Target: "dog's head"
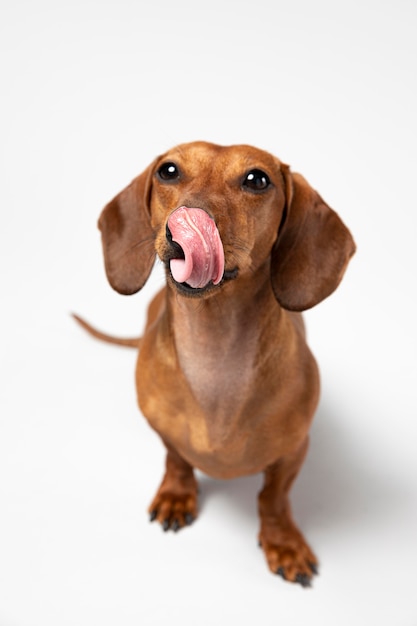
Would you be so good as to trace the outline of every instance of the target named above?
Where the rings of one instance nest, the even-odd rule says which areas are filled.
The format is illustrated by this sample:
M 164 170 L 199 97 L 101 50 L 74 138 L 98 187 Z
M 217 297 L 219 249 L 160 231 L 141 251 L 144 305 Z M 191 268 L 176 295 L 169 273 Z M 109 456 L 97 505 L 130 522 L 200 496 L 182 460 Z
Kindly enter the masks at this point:
M 354 242 L 348 230 L 335 212 L 327 206 L 319 196 L 300 175 L 291 173 L 289 167 L 270 154 L 246 145 L 224 147 L 202 142 L 179 145 L 157 159 L 139 176 L 104 208 L 99 220 L 107 275 L 112 288 L 123 294 L 133 294 L 143 287 L 152 269 L 156 253 L 166 267 L 168 279 L 172 286 L 186 296 L 209 297 L 229 282 L 247 274 L 268 270 L 276 299 L 284 308 L 300 311 L 312 307 L 333 292 L 341 280 L 348 262 L 355 250 Z

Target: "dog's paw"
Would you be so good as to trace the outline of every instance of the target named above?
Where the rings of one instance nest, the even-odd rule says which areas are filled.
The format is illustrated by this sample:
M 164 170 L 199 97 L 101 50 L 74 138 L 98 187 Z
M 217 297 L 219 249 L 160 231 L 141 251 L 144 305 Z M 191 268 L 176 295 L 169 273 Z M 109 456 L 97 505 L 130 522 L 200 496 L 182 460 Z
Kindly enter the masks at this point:
M 172 530 L 176 532 L 183 527 L 191 525 L 195 520 L 197 516 L 197 492 L 191 492 L 180 495 L 164 491 L 158 493 L 149 508 L 150 520 L 152 522 L 156 520 L 161 524 L 164 531 Z
M 272 540 L 266 536 L 271 533 L 260 533 L 259 543 L 265 554 L 269 569 L 275 574 L 281 576 L 284 580 L 300 584 L 303 587 L 310 587 L 312 582 L 313 576 L 318 574 L 318 563 L 314 554 L 297 529 L 276 533 L 280 536 Z

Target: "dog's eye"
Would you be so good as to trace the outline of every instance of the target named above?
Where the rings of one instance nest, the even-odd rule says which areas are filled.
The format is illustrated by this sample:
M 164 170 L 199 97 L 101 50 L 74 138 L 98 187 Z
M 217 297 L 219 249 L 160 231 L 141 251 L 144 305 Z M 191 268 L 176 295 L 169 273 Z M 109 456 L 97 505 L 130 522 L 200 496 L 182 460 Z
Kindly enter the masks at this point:
M 243 187 L 251 191 L 258 192 L 266 190 L 271 184 L 269 178 L 266 173 L 259 169 L 255 169 L 248 172 L 243 182 Z
M 172 162 L 167 162 L 160 166 L 157 173 L 160 179 L 164 181 L 173 181 L 179 178 L 180 175 L 179 170 L 176 164 Z

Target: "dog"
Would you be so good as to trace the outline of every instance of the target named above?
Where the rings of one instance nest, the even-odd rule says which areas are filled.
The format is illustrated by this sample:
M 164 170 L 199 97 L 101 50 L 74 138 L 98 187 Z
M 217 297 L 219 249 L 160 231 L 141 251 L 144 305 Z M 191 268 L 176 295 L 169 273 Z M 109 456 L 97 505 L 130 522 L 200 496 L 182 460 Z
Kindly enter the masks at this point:
M 318 571 L 318 560 L 293 520 L 288 494 L 306 456 L 311 422 L 319 400 L 319 376 L 316 362 L 307 345 L 301 312 L 316 305 L 336 289 L 356 248 L 348 228 L 303 177 L 273 155 L 247 145 L 220 146 L 201 141 L 179 145 L 157 158 L 104 208 L 99 219 L 106 272 L 111 286 L 119 293 L 129 295 L 138 292 L 147 281 L 157 256 L 166 270 L 166 285 L 150 303 L 145 331 L 141 339 L 120 340 L 104 334 L 77 318 L 91 334 L 107 341 L 140 348 L 136 367 L 136 383 L 139 408 L 166 447 L 166 472 L 149 509 L 151 521 L 157 520 L 165 530 L 178 530 L 191 524 L 196 518 L 198 490 L 194 467 L 214 478 L 227 479 L 264 472 L 264 485 L 259 495 L 260 541 L 270 571 L 307 588 Z

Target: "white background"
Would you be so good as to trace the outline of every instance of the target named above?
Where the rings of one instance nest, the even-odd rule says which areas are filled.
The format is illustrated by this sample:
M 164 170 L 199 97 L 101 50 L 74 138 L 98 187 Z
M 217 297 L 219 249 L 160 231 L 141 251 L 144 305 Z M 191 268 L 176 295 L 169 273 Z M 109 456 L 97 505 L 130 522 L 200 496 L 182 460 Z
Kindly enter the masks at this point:
M 1 163 L 0 576 L 0 626 L 80 626 L 286 624 L 417 626 L 417 505 L 415 276 L 416 256 L 417 4 L 412 0 L 289 1 L 105 0 L 38 1 L 2 0 L 0 20 L 1 103 L 0 130 Z M 292 494 L 297 520 L 321 560 L 320 574 L 310 591 L 286 583 L 268 572 L 257 544 L 256 496 L 262 477 L 223 482 L 201 477 L 201 516 L 194 526 L 175 535 L 148 523 L 146 510 L 163 473 L 163 448 L 136 408 L 133 375 L 136 353 L 91 341 L 68 317 L 74 309 L 102 328 L 117 335 L 140 334 L 149 297 L 164 282 L 160 267 L 141 294 L 126 299 L 112 291 L 105 278 L 96 221 L 102 207 L 159 153 L 177 143 L 201 138 L 223 144 L 247 142 L 268 150 L 301 172 L 348 224 L 359 248 L 337 293 L 306 315 L 311 345 L 320 364 L 323 384 L 322 398 L 313 429 L 309 456 Z

